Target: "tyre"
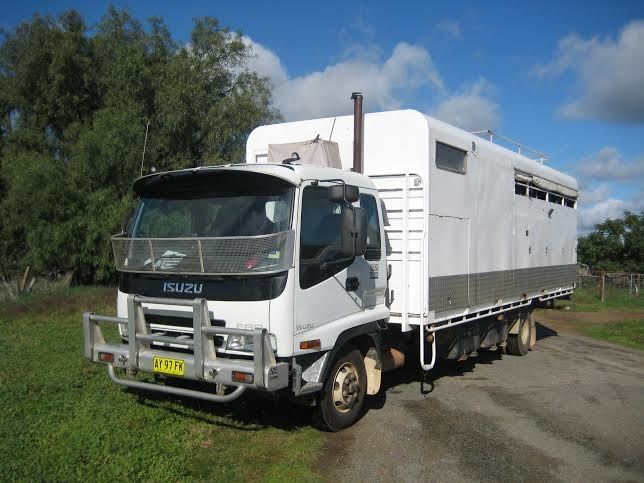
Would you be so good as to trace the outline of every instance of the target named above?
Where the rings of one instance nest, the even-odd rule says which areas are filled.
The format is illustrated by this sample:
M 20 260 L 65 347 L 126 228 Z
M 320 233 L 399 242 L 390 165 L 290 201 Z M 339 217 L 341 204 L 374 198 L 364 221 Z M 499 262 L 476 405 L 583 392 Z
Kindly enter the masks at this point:
M 508 337 L 506 350 L 508 354 L 522 356 L 526 355 L 530 347 L 531 335 L 531 326 L 529 314 L 520 314 L 517 323 L 519 325 L 518 334 L 510 334 Z
M 321 429 L 334 432 L 350 426 L 359 418 L 364 404 L 367 382 L 363 356 L 359 350 L 352 346 L 346 346 L 337 356 L 331 369 L 328 374 L 317 405 L 315 423 Z

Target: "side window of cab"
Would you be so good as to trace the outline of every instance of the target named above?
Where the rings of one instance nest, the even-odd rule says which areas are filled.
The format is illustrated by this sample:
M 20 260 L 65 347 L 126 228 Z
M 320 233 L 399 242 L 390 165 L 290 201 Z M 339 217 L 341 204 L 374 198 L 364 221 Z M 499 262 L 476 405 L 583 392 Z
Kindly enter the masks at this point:
M 353 262 L 342 254 L 341 242 L 342 238 L 341 227 L 342 227 L 341 204 L 328 200 L 328 188 L 317 186 L 309 186 L 304 189 L 302 197 L 302 204 L 300 244 L 300 285 L 303 290 L 318 284 L 343 270 Z
M 367 242 L 366 251 L 364 256 L 366 260 L 373 261 L 381 260 L 381 243 L 380 226 L 377 207 L 377 202 L 374 196 L 365 194 L 361 194 L 359 200 L 360 206 L 366 210 L 367 214 Z

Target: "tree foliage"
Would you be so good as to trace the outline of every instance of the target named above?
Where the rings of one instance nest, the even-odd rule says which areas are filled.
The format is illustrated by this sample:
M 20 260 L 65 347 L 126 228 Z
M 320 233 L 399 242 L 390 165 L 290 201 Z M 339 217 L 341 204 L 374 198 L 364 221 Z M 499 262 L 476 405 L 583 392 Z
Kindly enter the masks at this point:
M 211 17 L 196 19 L 189 43 L 181 46 L 172 36 L 161 18 L 152 17 L 144 25 L 126 11 L 110 7 L 91 35 L 81 15 L 73 10 L 56 17 L 38 15 L 3 34 L 0 56 L 0 271 L 7 273 L 29 265 L 45 274 L 72 270 L 79 282 L 106 282 L 114 277 L 108 235 L 118 231 L 133 204 L 129 186 L 140 173 L 145 131 L 150 124 L 143 174 L 153 168 L 164 170 L 242 161 L 246 136 L 254 127 L 280 119 L 272 107 L 269 81 L 245 69 L 250 52 L 239 33 L 234 33 Z
M 595 226 L 594 231 L 578 240 L 578 258 L 579 262 L 587 264 L 594 269 L 601 269 L 611 271 L 644 272 L 644 213 L 635 214 L 630 212 L 625 212 L 623 217 L 619 219 L 610 219 Z

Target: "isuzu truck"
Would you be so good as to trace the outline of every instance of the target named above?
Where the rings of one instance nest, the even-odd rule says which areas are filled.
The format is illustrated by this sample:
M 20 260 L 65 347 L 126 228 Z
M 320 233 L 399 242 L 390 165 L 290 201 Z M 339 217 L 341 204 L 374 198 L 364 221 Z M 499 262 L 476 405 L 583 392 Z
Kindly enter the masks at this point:
M 111 237 L 116 266 L 120 274 L 116 316 L 84 313 L 84 355 L 92 361 L 106 364 L 112 381 L 125 386 L 220 402 L 232 401 L 247 391 L 271 392 L 315 407 L 316 421 L 331 432 L 350 426 L 360 416 L 366 396 L 379 393 L 382 373 L 416 359 L 424 371 L 430 371 L 439 359 L 463 359 L 482 350 L 500 350 L 524 356 L 535 343 L 534 306 L 540 302 L 571 294 L 576 282 L 576 230 L 577 182 L 546 165 L 541 156 L 518 144 L 518 151 L 501 146 L 491 131 L 488 140 L 412 110 L 362 114 L 362 95 L 354 93 L 354 115 L 261 126 L 249 135 L 244 163 L 149 174 L 133 182 L 139 205 L 121 233 Z M 105 342 L 101 325 L 116 324 L 120 337 L 114 342 Z M 202 382 L 195 387 L 176 383 L 180 379 Z

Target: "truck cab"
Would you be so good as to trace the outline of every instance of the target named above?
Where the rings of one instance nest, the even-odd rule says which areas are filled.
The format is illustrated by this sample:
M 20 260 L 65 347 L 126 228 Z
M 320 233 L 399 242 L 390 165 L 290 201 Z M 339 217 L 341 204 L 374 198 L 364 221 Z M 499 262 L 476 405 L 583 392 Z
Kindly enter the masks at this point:
M 265 164 L 199 168 L 149 175 L 133 183 L 139 203 L 124 232 L 112 238 L 116 266 L 120 273 L 116 318 L 85 313 L 85 355 L 93 361 L 108 363 L 111 379 L 121 384 L 220 401 L 235 399 L 247 389 L 287 393 L 293 398 L 317 405 L 319 420 L 328 429 L 341 429 L 356 420 L 367 392 L 376 393 L 380 382 L 380 337 L 390 313 L 385 303 L 387 272 L 383 215 L 376 188 L 368 176 L 332 168 L 289 164 Z M 154 374 L 165 379 L 182 378 L 212 383 L 212 393 L 131 379 L 125 373 L 134 371 Z M 99 323 L 117 323 L 122 341 L 105 343 Z

